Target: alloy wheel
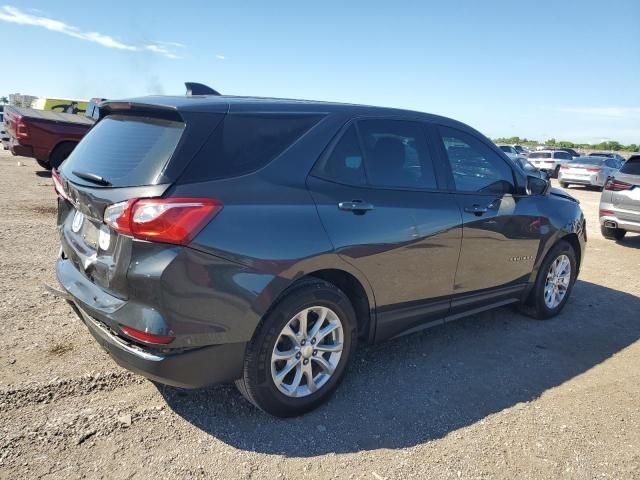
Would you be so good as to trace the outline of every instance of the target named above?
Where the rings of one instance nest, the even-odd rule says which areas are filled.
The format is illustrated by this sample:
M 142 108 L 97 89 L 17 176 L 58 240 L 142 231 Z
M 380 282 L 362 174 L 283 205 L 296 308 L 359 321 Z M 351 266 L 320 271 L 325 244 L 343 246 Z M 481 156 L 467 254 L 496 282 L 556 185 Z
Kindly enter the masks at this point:
M 334 311 L 326 307 L 320 306 L 314 306 L 304 309 L 290 319 L 280 333 L 273 349 L 271 357 L 271 372 L 274 383 L 280 392 L 287 396 L 296 398 L 308 396 L 320 389 L 329 381 L 338 365 L 343 352 L 344 333 L 342 321 Z
M 553 309 L 558 307 L 566 296 L 571 280 L 571 263 L 567 255 L 561 254 L 551 264 L 546 279 L 544 291 L 544 298 L 545 304 L 548 308 Z

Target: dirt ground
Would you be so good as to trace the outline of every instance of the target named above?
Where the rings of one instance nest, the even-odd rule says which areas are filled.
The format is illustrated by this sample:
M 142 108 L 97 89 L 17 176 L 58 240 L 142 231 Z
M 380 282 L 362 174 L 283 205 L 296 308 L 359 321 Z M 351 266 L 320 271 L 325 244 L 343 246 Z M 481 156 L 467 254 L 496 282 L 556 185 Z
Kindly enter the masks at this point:
M 55 228 L 55 197 L 50 177 L 31 160 L 0 153 L 0 479 L 48 478 L 169 478 L 272 479 L 337 478 L 341 479 L 474 478 L 640 478 L 640 235 L 631 235 L 619 244 L 601 238 L 597 218 L 599 192 L 572 187 L 571 193 L 580 199 L 588 222 L 589 242 L 581 275 L 566 309 L 559 317 L 545 322 L 532 321 L 507 308 L 471 317 L 418 334 L 360 349 L 342 386 L 328 404 L 303 417 L 287 420 L 274 419 L 254 409 L 229 385 L 201 391 L 185 391 L 159 386 L 119 368 L 99 347 L 65 302 L 46 293 L 43 283 L 55 284 L 53 265 L 59 248 Z

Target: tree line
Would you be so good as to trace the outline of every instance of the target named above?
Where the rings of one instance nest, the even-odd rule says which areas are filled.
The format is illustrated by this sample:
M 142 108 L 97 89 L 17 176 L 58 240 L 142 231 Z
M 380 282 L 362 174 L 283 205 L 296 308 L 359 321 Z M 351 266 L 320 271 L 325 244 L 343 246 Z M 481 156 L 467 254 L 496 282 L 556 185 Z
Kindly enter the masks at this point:
M 630 151 L 634 152 L 640 150 L 640 146 L 637 144 L 624 145 L 616 141 L 608 141 L 595 144 L 589 144 L 585 143 L 581 144 L 568 141 L 559 141 L 554 138 L 549 139 L 542 143 L 535 140 L 513 136 L 515 137 L 501 138 L 494 139 L 494 143 L 506 144 L 525 145 L 530 146 L 543 145 L 551 147 L 570 148 L 576 148 L 588 150 L 624 151 Z

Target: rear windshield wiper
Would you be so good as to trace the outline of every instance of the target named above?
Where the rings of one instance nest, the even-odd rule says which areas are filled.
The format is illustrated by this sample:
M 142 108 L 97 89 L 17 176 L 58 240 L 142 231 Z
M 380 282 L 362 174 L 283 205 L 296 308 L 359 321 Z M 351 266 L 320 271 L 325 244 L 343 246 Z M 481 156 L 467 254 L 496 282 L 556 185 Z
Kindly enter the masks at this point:
M 102 177 L 92 173 L 77 171 L 72 171 L 73 174 L 78 177 L 83 179 L 100 185 L 107 186 L 113 185 L 107 180 Z

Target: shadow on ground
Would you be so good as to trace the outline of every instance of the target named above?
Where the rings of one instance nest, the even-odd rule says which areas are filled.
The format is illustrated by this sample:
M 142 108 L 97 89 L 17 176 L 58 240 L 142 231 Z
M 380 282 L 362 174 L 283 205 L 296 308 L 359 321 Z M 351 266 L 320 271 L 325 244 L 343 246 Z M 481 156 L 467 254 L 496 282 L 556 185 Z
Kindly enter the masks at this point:
M 43 178 L 51 178 L 51 171 L 47 170 L 39 170 L 35 172 L 36 176 Z
M 628 247 L 633 248 L 640 249 L 640 234 L 630 234 L 628 233 L 623 239 L 617 242 L 619 246 L 620 245 L 624 247 Z
M 331 452 L 339 453 L 384 448 L 394 449 L 414 446 L 440 437 L 521 402 L 526 402 L 598 365 L 640 338 L 640 297 L 578 280 L 570 302 L 560 316 L 547 321 L 535 321 L 522 316 L 507 308 L 474 316 L 417 334 L 378 345 L 361 347 L 356 355 L 345 380 L 329 403 L 304 417 L 284 420 L 275 419 L 251 407 L 233 387 L 225 386 L 196 391 L 186 391 L 162 386 L 158 387 L 169 405 L 175 412 L 200 429 L 236 448 L 295 457 L 308 457 Z

